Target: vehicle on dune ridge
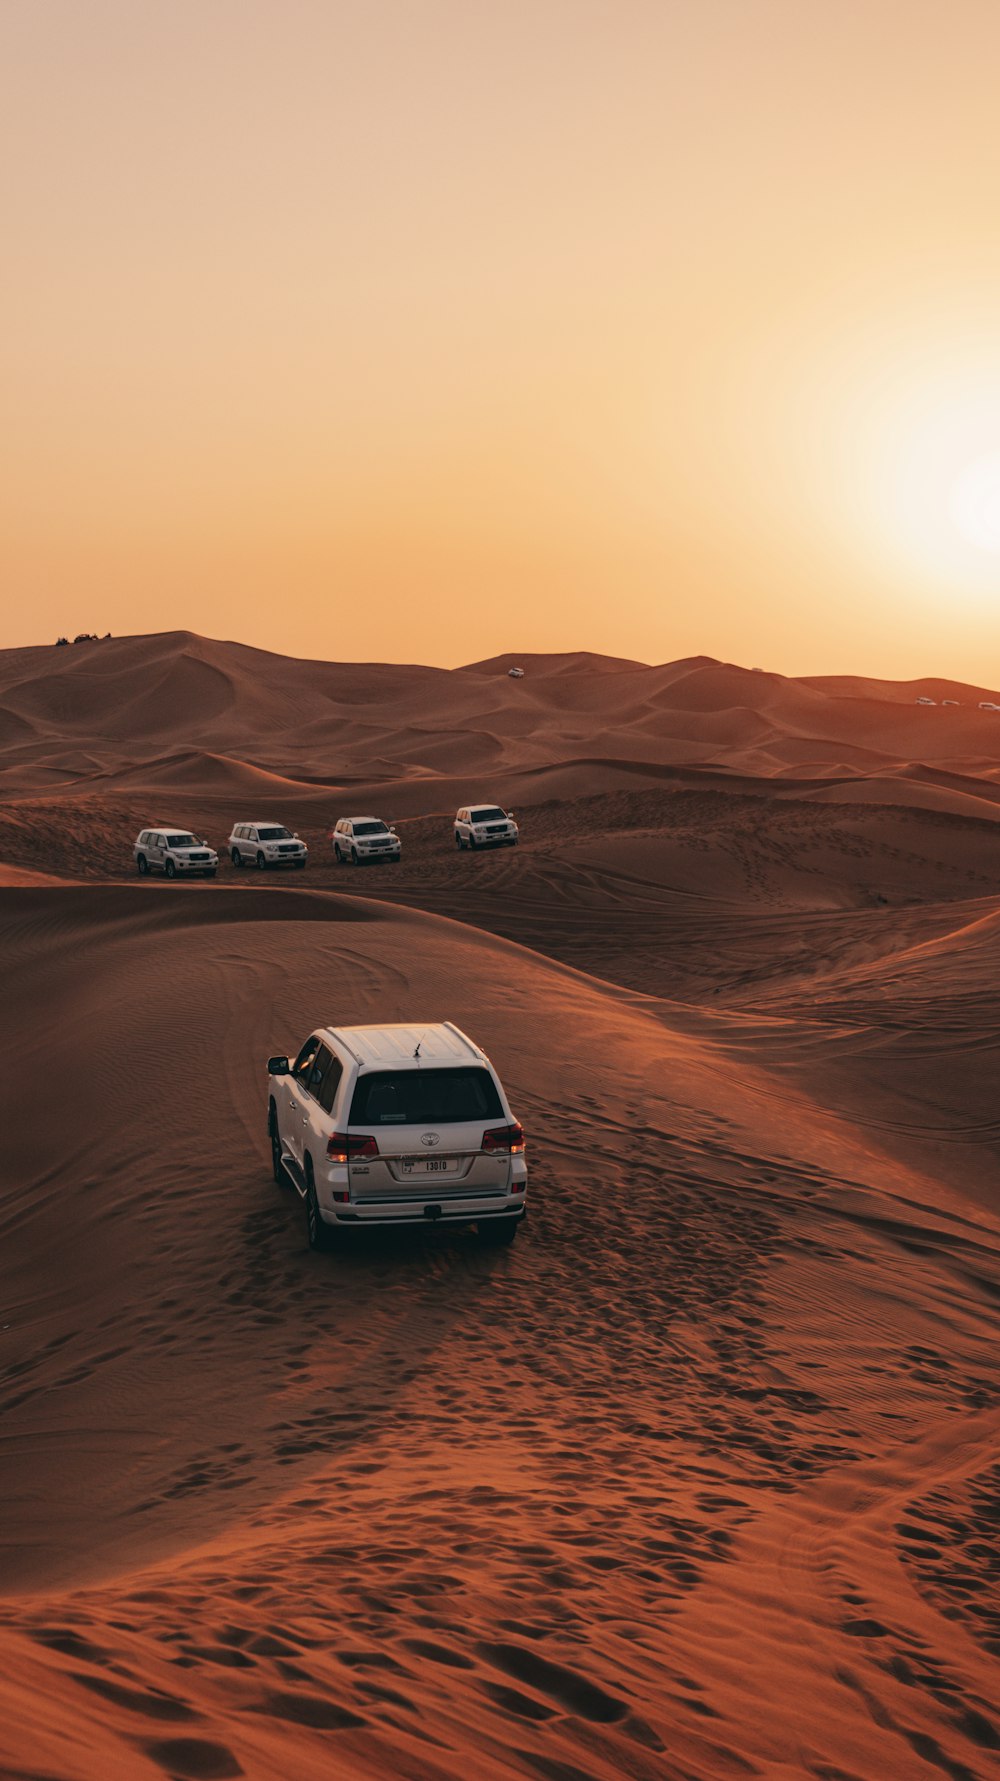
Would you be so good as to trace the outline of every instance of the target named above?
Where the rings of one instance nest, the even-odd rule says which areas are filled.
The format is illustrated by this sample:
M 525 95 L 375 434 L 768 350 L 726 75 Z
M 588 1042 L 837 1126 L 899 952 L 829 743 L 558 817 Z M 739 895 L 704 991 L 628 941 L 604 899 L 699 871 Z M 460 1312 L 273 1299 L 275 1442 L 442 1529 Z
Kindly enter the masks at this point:
M 205 842 L 200 840 L 191 832 L 175 826 L 164 825 L 156 829 L 143 829 L 132 847 L 135 864 L 140 877 L 155 871 L 162 871 L 169 880 L 180 876 L 200 876 L 215 878 L 218 867 L 218 854 Z
M 282 825 L 272 822 L 242 823 L 234 824 L 227 845 L 233 866 L 238 869 L 249 863 L 262 870 L 269 866 L 286 865 L 303 869 L 308 860 L 308 849 L 298 836 Z
M 267 1063 L 267 1125 L 275 1182 L 290 1179 L 304 1203 L 307 1240 L 311 1249 L 325 1249 L 339 1233 L 384 1226 L 476 1223 L 480 1240 L 489 1246 L 511 1243 L 525 1214 L 527 1178 L 524 1135 L 488 1056 L 452 1022 L 424 1026 L 407 1024 L 315 1028 L 293 1062 L 285 1055 L 272 1056 Z
M 338 819 L 330 837 L 336 863 L 349 863 L 356 867 L 370 860 L 384 859 L 392 863 L 399 863 L 401 856 L 401 842 L 395 830 L 373 815 Z
M 519 839 L 519 830 L 513 814 L 496 805 L 471 805 L 459 808 L 454 821 L 454 837 L 456 846 L 461 850 L 500 845 L 517 846 Z

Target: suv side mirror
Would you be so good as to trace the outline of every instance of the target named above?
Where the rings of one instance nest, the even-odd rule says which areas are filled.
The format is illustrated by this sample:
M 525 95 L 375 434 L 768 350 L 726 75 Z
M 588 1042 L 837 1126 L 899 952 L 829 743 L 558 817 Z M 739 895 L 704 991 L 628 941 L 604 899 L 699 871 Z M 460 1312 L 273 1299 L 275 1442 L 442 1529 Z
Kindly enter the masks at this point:
M 290 1070 L 289 1060 L 287 1056 L 274 1056 L 268 1059 L 267 1070 L 268 1074 L 276 1076 L 289 1074 Z

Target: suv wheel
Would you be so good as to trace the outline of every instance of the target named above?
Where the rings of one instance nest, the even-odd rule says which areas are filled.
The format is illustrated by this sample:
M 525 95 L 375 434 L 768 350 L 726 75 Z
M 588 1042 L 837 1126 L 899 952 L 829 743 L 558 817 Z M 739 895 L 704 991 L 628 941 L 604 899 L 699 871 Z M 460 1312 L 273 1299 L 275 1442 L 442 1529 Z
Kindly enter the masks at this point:
M 149 869 L 147 860 L 144 854 L 140 854 L 137 858 L 137 870 L 140 875 L 146 875 Z
M 256 865 L 259 870 L 264 870 L 266 863 L 265 856 L 262 851 L 258 850 L 256 857 Z
M 234 847 L 231 850 L 231 857 L 232 865 L 237 869 L 241 868 L 243 863 L 241 853 L 238 848 Z
M 176 876 L 176 866 L 173 859 L 168 858 L 165 865 L 165 874 L 167 878 L 172 879 Z
M 330 1247 L 330 1239 L 328 1228 L 324 1223 L 320 1214 L 314 1183 L 311 1163 L 306 1159 L 306 1189 L 305 1200 L 306 1230 L 308 1246 L 312 1251 L 324 1251 Z
M 334 843 L 334 855 L 336 864 L 339 865 L 343 863 L 343 859 L 339 845 L 339 843 Z
M 471 850 L 476 850 L 479 844 L 475 836 L 470 833 L 468 844 Z
M 488 1247 L 508 1245 L 514 1241 L 521 1220 L 520 1217 L 500 1217 L 479 1222 L 478 1233 L 480 1243 Z
M 269 1110 L 268 1126 L 271 1150 L 273 1176 L 276 1185 L 284 1186 L 286 1178 L 282 1157 L 282 1150 L 275 1105 L 272 1100 Z
M 360 866 L 360 860 L 358 852 L 356 848 L 352 846 L 351 851 L 351 865 L 356 868 Z
M 464 848 L 464 842 L 460 833 L 456 829 L 455 834 L 455 842 L 458 849 L 461 850 Z

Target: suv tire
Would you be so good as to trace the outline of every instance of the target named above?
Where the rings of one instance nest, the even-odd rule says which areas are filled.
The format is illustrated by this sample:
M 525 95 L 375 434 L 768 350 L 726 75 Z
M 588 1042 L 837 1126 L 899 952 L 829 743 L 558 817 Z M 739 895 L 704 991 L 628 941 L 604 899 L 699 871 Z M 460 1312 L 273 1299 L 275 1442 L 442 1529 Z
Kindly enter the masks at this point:
M 456 829 L 455 838 L 456 845 L 459 850 L 463 850 L 465 845 L 464 841 L 460 833 Z
M 266 863 L 265 856 L 262 851 L 258 850 L 256 857 L 256 865 L 259 870 L 264 870 Z
M 338 843 L 334 843 L 334 855 L 336 864 L 340 866 L 343 862 L 343 857 Z
M 360 860 L 358 852 L 356 848 L 352 846 L 351 851 L 351 865 L 356 868 L 360 866 Z
M 238 869 L 242 867 L 243 863 L 242 854 L 238 848 L 234 847 L 231 850 L 231 859 L 233 867 Z
M 486 1247 L 496 1247 L 508 1245 L 513 1242 L 516 1236 L 521 1217 L 511 1217 L 504 1216 L 481 1221 L 478 1225 L 479 1242 Z
M 147 858 L 143 853 L 137 856 L 137 871 L 140 876 L 147 875 L 149 870 Z
M 271 1151 L 273 1177 L 276 1185 L 283 1187 L 286 1183 L 286 1175 L 282 1158 L 282 1149 L 275 1105 L 272 1100 L 269 1110 L 268 1128 Z
M 165 865 L 165 874 L 168 879 L 174 879 L 176 875 L 176 865 L 172 858 L 168 858 Z
M 327 1250 L 331 1243 L 330 1234 L 320 1214 L 315 1188 L 311 1162 L 306 1158 L 306 1180 L 305 1207 L 307 1243 L 310 1250 L 320 1252 Z

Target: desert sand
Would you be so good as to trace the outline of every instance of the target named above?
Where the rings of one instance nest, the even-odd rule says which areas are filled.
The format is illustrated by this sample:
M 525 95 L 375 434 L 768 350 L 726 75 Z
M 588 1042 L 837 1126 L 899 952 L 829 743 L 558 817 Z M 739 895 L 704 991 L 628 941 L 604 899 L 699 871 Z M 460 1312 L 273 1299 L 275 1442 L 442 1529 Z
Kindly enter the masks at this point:
M 657 667 L 587 656 L 511 656 L 457 670 L 297 661 L 181 633 L 0 653 L 0 939 L 6 1111 L 0 1233 L 0 1775 L 24 1781 L 373 1778 L 414 1781 L 713 1781 L 750 1776 L 979 1781 L 1000 1765 L 999 1373 L 1000 714 L 978 711 L 990 688 L 776 676 L 699 658 Z M 270 1179 L 262 1066 L 322 1022 L 454 1018 L 490 1051 L 529 1137 L 530 1220 L 510 1251 L 485 1251 L 470 1232 L 373 1236 L 325 1257 L 306 1251 L 300 1201 Z M 232 822 L 264 816 L 297 826 L 312 848 L 305 877 L 221 871 L 217 883 L 173 886 L 132 877 L 131 842 L 144 823 L 185 823 L 222 845 Z M 326 836 L 336 816 L 372 810 L 397 824 L 405 844 L 399 868 L 336 870 Z M 471 796 L 514 805 L 523 829 L 518 851 L 457 857 L 449 818 Z

